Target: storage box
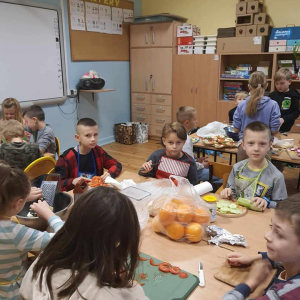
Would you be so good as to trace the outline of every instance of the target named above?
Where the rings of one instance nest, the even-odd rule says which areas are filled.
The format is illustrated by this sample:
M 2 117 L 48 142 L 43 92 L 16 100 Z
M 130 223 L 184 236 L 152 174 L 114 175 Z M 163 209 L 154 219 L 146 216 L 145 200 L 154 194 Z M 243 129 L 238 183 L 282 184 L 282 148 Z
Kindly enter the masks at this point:
M 130 145 L 136 143 L 136 134 L 137 126 L 136 124 L 132 124 L 129 126 L 126 125 L 126 124 L 118 123 L 120 124 L 115 124 L 114 127 L 115 141 L 122 144 Z
M 231 27 L 227 28 L 218 28 L 217 32 L 217 36 L 218 38 L 235 37 L 236 31 L 236 27 Z
M 236 37 L 234 38 L 226 38 L 218 39 L 217 44 L 217 53 L 259 53 L 264 52 L 266 40 L 265 37 Z
M 271 32 L 272 27 L 269 25 L 265 24 L 263 25 L 257 25 L 257 36 L 269 36 Z
M 184 37 L 193 36 L 193 26 L 191 25 L 185 25 L 183 26 L 177 26 L 177 37 Z
M 178 55 L 184 55 L 193 54 L 193 46 L 191 45 L 180 45 L 182 46 L 178 46 Z
M 269 45 L 272 46 L 286 46 L 287 42 L 287 40 L 270 40 L 270 41 Z
M 243 15 L 237 15 L 236 18 L 236 26 L 243 26 L 252 25 L 253 23 L 253 14 L 247 14 Z
M 238 26 L 240 27 L 236 27 L 236 37 L 245 37 L 246 35 L 247 26 Z
M 215 54 L 216 52 L 216 47 L 206 47 L 205 52 L 207 54 Z
M 246 14 L 247 12 L 247 3 L 245 2 L 240 2 L 236 4 L 236 15 Z
M 180 37 L 178 38 L 177 39 L 177 45 L 193 45 L 193 37 Z
M 203 54 L 204 52 L 205 47 L 194 47 L 194 54 Z
M 285 45 L 290 46 L 295 46 L 300 43 L 300 39 L 295 39 L 297 40 L 287 40 L 287 44 Z
M 258 1 L 250 1 L 252 2 L 247 2 L 247 14 L 258 13 L 260 13 L 261 12 L 263 7 L 262 3 L 261 3 Z
M 267 66 L 257 66 L 257 71 L 261 71 L 262 72 L 268 77 L 269 73 L 269 67 Z
M 249 36 L 249 37 L 253 37 L 257 35 L 256 33 L 257 31 L 257 25 L 248 25 L 250 26 L 246 26 L 246 37 Z
M 254 17 L 254 24 L 262 25 L 263 24 L 267 24 L 269 21 L 269 16 L 265 13 L 257 13 L 259 14 L 255 14 Z
M 273 28 L 271 33 L 270 40 L 293 40 L 300 39 L 300 27 L 284 27 L 282 28 Z
M 286 46 L 270 46 L 269 48 L 269 52 L 286 52 Z

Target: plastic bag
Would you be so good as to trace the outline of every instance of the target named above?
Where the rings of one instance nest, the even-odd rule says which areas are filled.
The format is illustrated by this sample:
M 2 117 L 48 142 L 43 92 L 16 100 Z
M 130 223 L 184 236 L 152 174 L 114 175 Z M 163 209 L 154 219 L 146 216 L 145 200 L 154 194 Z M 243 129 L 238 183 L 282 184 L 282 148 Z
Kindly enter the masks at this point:
M 197 135 L 197 136 L 204 137 L 221 135 L 227 134 L 223 128 L 228 126 L 227 124 L 216 121 L 214 121 L 199 129 L 198 128 Z
M 172 185 L 171 191 L 165 198 L 164 204 L 159 210 L 158 214 L 152 221 L 152 227 L 155 232 L 163 233 L 172 239 L 177 241 L 196 242 L 200 242 L 205 232 L 205 227 L 210 223 L 211 215 L 205 203 L 197 194 L 194 188 L 187 179 L 172 175 L 170 178 Z M 159 204 L 161 207 L 161 202 Z
M 272 145 L 274 146 L 274 147 L 287 149 L 288 148 L 293 148 L 294 146 L 294 139 L 284 139 L 280 140 L 275 137 L 274 136 L 274 140 Z

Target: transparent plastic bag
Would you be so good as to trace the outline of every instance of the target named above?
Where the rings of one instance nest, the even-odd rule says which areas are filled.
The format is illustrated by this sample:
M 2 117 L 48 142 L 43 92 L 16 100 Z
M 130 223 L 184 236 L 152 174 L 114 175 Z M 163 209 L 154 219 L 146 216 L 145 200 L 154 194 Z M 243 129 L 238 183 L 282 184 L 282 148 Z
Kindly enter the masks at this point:
M 158 213 L 152 221 L 152 227 L 155 232 L 163 233 L 172 239 L 177 241 L 196 242 L 200 242 L 205 232 L 206 227 L 209 223 L 211 219 L 211 215 L 204 202 L 196 192 L 194 188 L 186 178 L 171 175 L 170 179 L 172 186 L 170 193 L 166 195 L 164 203 L 162 205 L 162 201 L 159 201 L 160 208 Z M 152 204 L 154 207 L 155 203 Z
M 221 122 L 215 121 L 214 121 L 199 129 L 198 128 L 197 135 L 197 136 L 202 137 L 215 136 L 227 134 L 226 133 L 224 129 L 224 128 L 228 126 L 227 124 Z

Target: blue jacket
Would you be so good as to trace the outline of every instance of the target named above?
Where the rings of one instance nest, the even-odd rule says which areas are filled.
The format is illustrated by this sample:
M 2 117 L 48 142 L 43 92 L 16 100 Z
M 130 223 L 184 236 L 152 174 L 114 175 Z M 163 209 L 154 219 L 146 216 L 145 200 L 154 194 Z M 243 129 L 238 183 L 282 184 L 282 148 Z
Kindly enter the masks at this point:
M 234 114 L 233 120 L 233 124 L 234 128 L 240 129 L 239 136 L 240 140 L 243 135 L 244 128 L 250 123 L 256 121 L 260 121 L 264 123 L 270 127 L 271 132 L 275 132 L 279 130 L 280 124 L 280 109 L 277 102 L 268 97 L 264 96 L 263 95 L 262 99 L 258 102 L 257 112 L 251 117 L 245 114 L 247 104 L 250 98 L 250 97 L 246 98 L 244 101 L 240 102 Z

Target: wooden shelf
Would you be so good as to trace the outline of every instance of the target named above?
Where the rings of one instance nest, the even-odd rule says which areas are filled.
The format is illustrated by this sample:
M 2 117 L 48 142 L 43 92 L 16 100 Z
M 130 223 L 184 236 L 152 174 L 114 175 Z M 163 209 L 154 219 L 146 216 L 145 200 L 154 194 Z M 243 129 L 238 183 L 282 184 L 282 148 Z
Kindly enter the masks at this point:
M 245 79 L 231 78 L 220 78 L 221 81 L 249 81 L 249 79 Z M 271 79 L 267 79 L 268 82 L 270 82 L 273 80 Z M 296 80 L 295 82 L 297 82 Z
M 116 91 L 113 89 L 103 89 L 99 90 L 79 90 L 80 92 L 93 93 L 100 93 L 107 92 Z

